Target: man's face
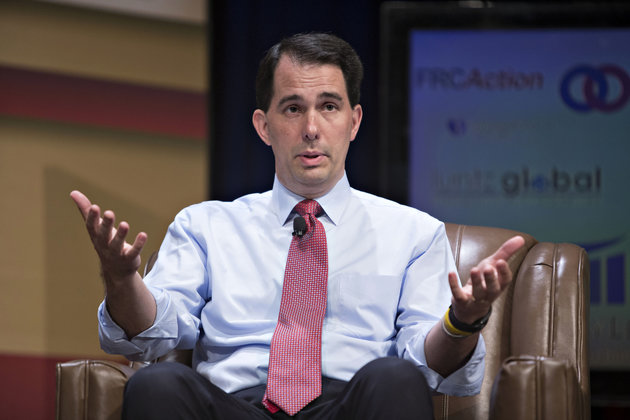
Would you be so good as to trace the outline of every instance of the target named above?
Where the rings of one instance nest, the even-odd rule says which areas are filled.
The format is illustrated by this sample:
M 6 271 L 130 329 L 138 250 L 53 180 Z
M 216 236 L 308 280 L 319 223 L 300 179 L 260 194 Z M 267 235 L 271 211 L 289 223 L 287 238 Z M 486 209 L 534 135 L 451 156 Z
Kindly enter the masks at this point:
M 296 64 L 286 56 L 281 56 L 274 74 L 274 88 L 272 100 L 267 112 L 257 109 L 253 116 L 253 123 L 260 137 L 266 144 L 271 146 L 275 157 L 275 169 L 279 180 L 287 188 L 295 193 L 308 198 L 316 198 L 328 192 L 344 174 L 345 160 L 350 142 L 355 139 L 362 117 L 362 110 L 360 104 L 352 108 L 349 102 L 344 78 L 341 69 L 332 65 L 304 65 Z

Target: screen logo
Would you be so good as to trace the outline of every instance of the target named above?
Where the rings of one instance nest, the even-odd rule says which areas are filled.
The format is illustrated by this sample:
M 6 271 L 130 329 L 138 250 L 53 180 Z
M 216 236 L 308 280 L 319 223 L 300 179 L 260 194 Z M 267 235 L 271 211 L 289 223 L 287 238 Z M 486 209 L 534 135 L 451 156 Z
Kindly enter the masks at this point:
M 414 83 L 420 89 L 426 87 L 432 89 L 463 91 L 471 89 L 478 89 L 488 91 L 510 91 L 539 90 L 543 88 L 544 82 L 544 75 L 540 72 L 532 72 L 516 71 L 511 69 L 507 69 L 492 71 L 486 71 L 478 68 L 466 69 L 459 67 L 450 68 L 430 67 L 419 67 L 414 69 Z
M 568 71 L 561 80 L 560 93 L 563 100 L 571 109 L 580 112 L 588 112 L 594 110 L 605 112 L 615 112 L 624 107 L 630 98 L 630 76 L 619 66 L 609 64 L 597 67 L 582 65 L 577 66 Z

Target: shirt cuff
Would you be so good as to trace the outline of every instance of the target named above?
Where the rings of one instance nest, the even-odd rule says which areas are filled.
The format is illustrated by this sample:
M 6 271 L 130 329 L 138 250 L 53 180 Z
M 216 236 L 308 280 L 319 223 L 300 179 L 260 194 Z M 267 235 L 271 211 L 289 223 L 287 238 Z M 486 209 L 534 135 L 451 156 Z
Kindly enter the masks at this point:
M 157 306 L 156 319 L 153 325 L 129 340 L 125 332 L 111 317 L 107 309 L 105 301 L 101 302 L 98 309 L 99 337 L 102 349 L 106 352 L 112 354 L 120 354 L 132 360 L 149 360 L 153 358 L 154 351 L 148 352 L 155 339 L 177 339 L 177 322 L 176 315 L 169 311 L 170 303 L 169 295 L 162 290 L 149 287 L 149 289 L 153 295 Z
M 484 376 L 485 368 L 485 355 L 486 351 L 485 344 L 483 337 L 480 334 L 476 347 L 467 363 L 462 367 L 445 378 L 427 366 L 426 357 L 423 350 L 419 355 L 420 368 L 423 372 L 430 388 L 439 393 L 455 396 L 469 396 L 478 394 L 480 392 Z

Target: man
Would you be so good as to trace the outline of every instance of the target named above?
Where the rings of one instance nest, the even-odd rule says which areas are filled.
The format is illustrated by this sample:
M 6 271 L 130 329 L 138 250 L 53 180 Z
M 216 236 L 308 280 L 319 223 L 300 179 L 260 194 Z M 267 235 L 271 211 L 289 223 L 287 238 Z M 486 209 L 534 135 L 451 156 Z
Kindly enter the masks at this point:
M 359 129 L 363 113 L 358 97 L 363 68 L 354 50 L 343 40 L 328 34 L 302 34 L 285 39 L 270 49 L 261 63 L 257 80 L 257 108 L 252 115 L 257 134 L 274 152 L 276 175 L 272 191 L 249 195 L 229 203 L 207 202 L 185 208 L 174 220 L 161 247 L 157 263 L 144 281 L 137 272 L 147 234 L 139 233 L 132 244 L 125 242 L 130 227 L 123 221 L 115 228 L 114 212 L 101 210 L 77 190 L 71 194 L 85 219 L 87 228 L 101 262 L 107 297 L 99 309 L 99 331 L 103 349 L 135 359 L 152 359 L 175 348 L 194 349 L 194 370 L 177 364 L 156 364 L 133 375 L 125 391 L 124 417 L 133 418 L 225 418 L 382 419 L 432 418 L 431 390 L 464 396 L 479 392 L 483 375 L 484 345 L 479 333 L 489 315 L 492 301 L 508 286 L 512 276 L 506 261 L 524 242 L 516 236 L 472 270 L 466 286 L 460 287 L 443 224 L 424 213 L 350 188 L 345 173 L 345 156 Z

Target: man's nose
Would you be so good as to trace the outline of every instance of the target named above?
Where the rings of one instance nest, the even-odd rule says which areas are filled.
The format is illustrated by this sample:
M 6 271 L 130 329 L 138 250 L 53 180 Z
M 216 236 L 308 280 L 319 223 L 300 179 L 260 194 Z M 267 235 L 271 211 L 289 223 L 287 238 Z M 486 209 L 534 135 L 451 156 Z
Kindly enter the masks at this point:
M 319 139 L 319 133 L 318 116 L 316 112 L 311 111 L 306 114 L 306 118 L 304 130 L 303 137 L 305 141 L 313 141 Z

